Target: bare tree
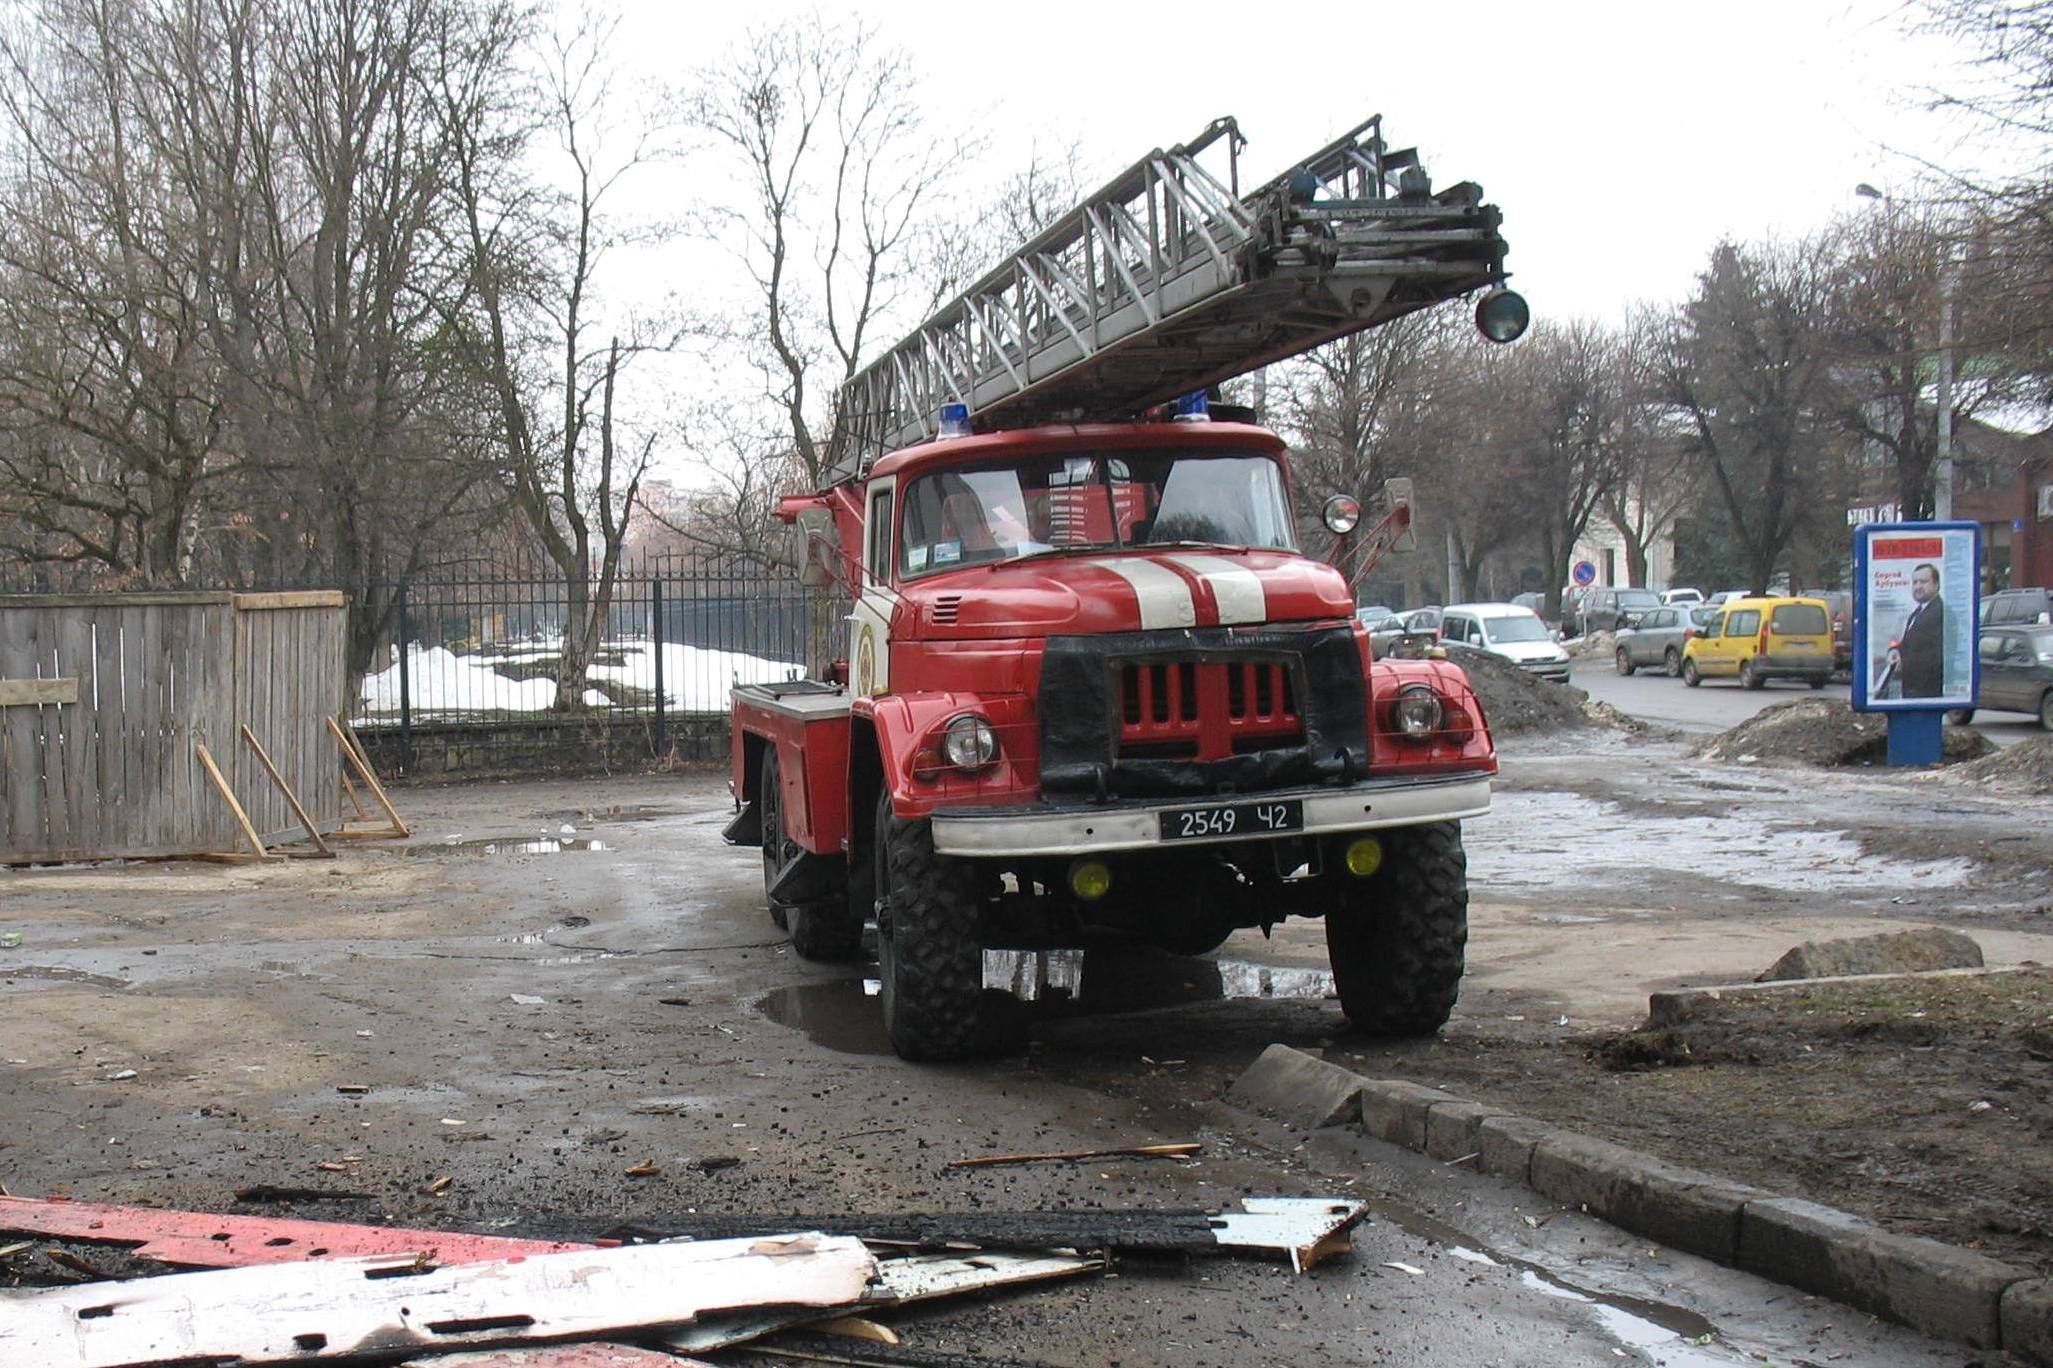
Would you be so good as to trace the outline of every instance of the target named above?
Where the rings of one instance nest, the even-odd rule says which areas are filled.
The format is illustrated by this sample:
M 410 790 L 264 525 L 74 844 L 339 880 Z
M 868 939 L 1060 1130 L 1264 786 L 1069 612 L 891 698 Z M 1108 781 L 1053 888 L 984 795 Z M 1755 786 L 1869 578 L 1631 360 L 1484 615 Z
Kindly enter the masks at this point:
M 1664 415 L 1654 397 L 1650 365 L 1653 343 L 1643 322 L 1618 339 L 1617 351 L 1621 397 L 1620 428 L 1612 481 L 1599 497 L 1599 510 L 1624 541 L 1629 585 L 1644 587 L 1649 585 L 1649 553 L 1655 542 L 1670 531 L 1698 494 L 1699 482 L 1687 431 Z
M 1652 359 L 1656 396 L 1688 427 L 1693 454 L 1737 541 L 1749 588 L 1763 592 L 1819 493 L 1829 440 L 1819 413 L 1828 380 L 1829 356 L 1823 336 L 1825 286 L 1815 243 L 1742 246 L 1727 242 L 1716 248 L 1691 300 L 1661 323 Z
M 610 200 L 625 180 L 660 156 L 667 126 L 657 109 L 629 109 L 602 57 L 615 24 L 589 20 L 554 40 L 529 130 L 545 129 L 556 142 L 568 188 L 558 192 L 523 178 L 499 155 L 486 129 L 461 134 L 459 193 L 469 254 L 469 297 L 447 320 L 449 335 L 494 401 L 495 438 L 503 445 L 505 478 L 535 540 L 565 578 L 567 598 L 554 706 L 558 711 L 583 708 L 586 676 L 607 627 L 632 510 L 658 434 L 631 430 L 619 409 L 619 381 L 633 359 L 668 344 L 651 320 L 628 320 L 625 342 L 616 330 L 601 344 L 600 293 L 606 261 L 637 230 L 612 216 Z M 516 114 L 498 136 L 518 141 L 524 132 Z
M 799 469 L 816 485 L 833 465 L 837 447 L 831 404 L 839 387 L 858 367 L 880 328 L 909 327 L 953 291 L 967 256 L 950 233 L 943 191 L 971 149 L 964 139 L 929 126 L 918 104 L 916 83 L 904 53 L 882 46 L 873 29 L 861 23 L 830 24 L 816 15 L 797 24 L 755 30 L 731 53 L 701 74 L 693 120 L 725 155 L 742 189 L 702 207 L 699 231 L 740 258 L 752 287 L 751 306 L 739 317 L 705 322 L 706 329 L 748 356 L 762 378 L 764 397 L 779 414 Z

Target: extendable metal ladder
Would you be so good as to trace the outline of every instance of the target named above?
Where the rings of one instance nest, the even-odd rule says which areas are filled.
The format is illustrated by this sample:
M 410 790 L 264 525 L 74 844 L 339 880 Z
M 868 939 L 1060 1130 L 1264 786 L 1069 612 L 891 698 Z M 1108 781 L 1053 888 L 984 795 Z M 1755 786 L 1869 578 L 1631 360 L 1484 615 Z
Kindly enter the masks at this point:
M 936 436 L 939 407 L 962 402 L 980 425 L 1008 426 L 1121 417 L 1506 278 L 1500 212 L 1466 181 L 1435 195 L 1415 151 L 1387 149 L 1378 115 L 1249 194 L 1239 191 L 1238 158 L 1243 140 L 1233 119 L 1218 119 L 1192 142 L 1149 154 L 1017 251 L 845 385 L 840 399 L 838 480 L 858 474 L 882 454 Z

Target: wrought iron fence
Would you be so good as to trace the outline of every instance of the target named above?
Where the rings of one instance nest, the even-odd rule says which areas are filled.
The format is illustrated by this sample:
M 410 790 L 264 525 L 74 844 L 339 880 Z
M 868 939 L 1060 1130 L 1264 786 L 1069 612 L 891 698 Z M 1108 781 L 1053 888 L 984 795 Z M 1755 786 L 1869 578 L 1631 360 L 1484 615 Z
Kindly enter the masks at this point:
M 681 715 L 725 714 L 732 685 L 795 678 L 825 654 L 832 609 L 791 576 L 752 566 L 652 557 L 625 568 L 614 585 L 600 635 L 581 679 L 565 668 L 566 628 L 583 614 L 597 586 L 574 586 L 560 575 L 483 566 L 441 571 L 409 581 L 373 651 L 353 714 L 358 727 L 411 729 L 425 723 L 504 721 L 554 714 L 610 720 L 631 716 L 652 719 L 660 754 L 665 723 Z

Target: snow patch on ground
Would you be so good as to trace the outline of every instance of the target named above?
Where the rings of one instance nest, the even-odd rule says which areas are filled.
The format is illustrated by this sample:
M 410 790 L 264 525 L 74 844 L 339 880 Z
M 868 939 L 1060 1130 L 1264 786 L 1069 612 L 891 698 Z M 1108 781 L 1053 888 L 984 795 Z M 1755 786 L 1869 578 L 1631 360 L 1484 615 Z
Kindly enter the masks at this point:
M 551 678 L 512 679 L 498 672 L 497 667 L 554 653 L 556 645 L 495 649 L 492 655 L 460 655 L 440 646 L 410 649 L 406 664 L 412 711 L 416 717 L 489 712 L 541 712 L 554 702 L 555 686 Z M 803 666 L 732 652 L 666 642 L 662 649 L 663 690 L 668 708 L 683 712 L 726 712 L 732 685 L 784 681 L 802 676 Z M 588 672 L 588 682 L 639 692 L 651 700 L 655 694 L 657 654 L 653 642 L 606 643 L 600 653 L 619 664 L 595 664 Z M 396 663 L 364 680 L 361 715 L 397 715 L 401 706 L 400 664 Z M 585 704 L 596 709 L 612 706 L 608 694 L 595 686 L 584 693 Z

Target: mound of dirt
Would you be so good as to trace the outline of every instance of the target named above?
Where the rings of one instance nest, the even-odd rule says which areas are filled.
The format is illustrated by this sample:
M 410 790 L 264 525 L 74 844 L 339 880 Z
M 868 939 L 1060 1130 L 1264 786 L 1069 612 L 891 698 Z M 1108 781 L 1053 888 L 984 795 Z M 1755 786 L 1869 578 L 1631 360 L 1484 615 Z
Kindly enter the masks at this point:
M 1588 706 L 1588 696 L 1583 690 L 1541 679 L 1504 658 L 1454 642 L 1446 646 L 1448 658 L 1463 668 L 1482 703 L 1493 736 L 1543 732 L 1611 723 L 1611 719 L 1598 716 Z
M 1581 658 L 1609 659 L 1615 652 L 1617 643 L 1614 632 L 1599 630 L 1585 635 L 1565 644 L 1571 653 Z
M 1844 701 L 1804 696 L 1770 706 L 1747 721 L 1692 748 L 1691 754 L 1703 759 L 1829 768 L 1871 766 L 1886 764 L 1888 723 L 1885 715 L 1856 712 Z M 1995 745 L 1977 732 L 1961 728 L 1946 728 L 1941 763 L 1971 761 L 1995 751 Z
M 2053 733 L 2024 741 L 1961 766 L 1951 777 L 2003 790 L 2038 795 L 2053 795 Z

